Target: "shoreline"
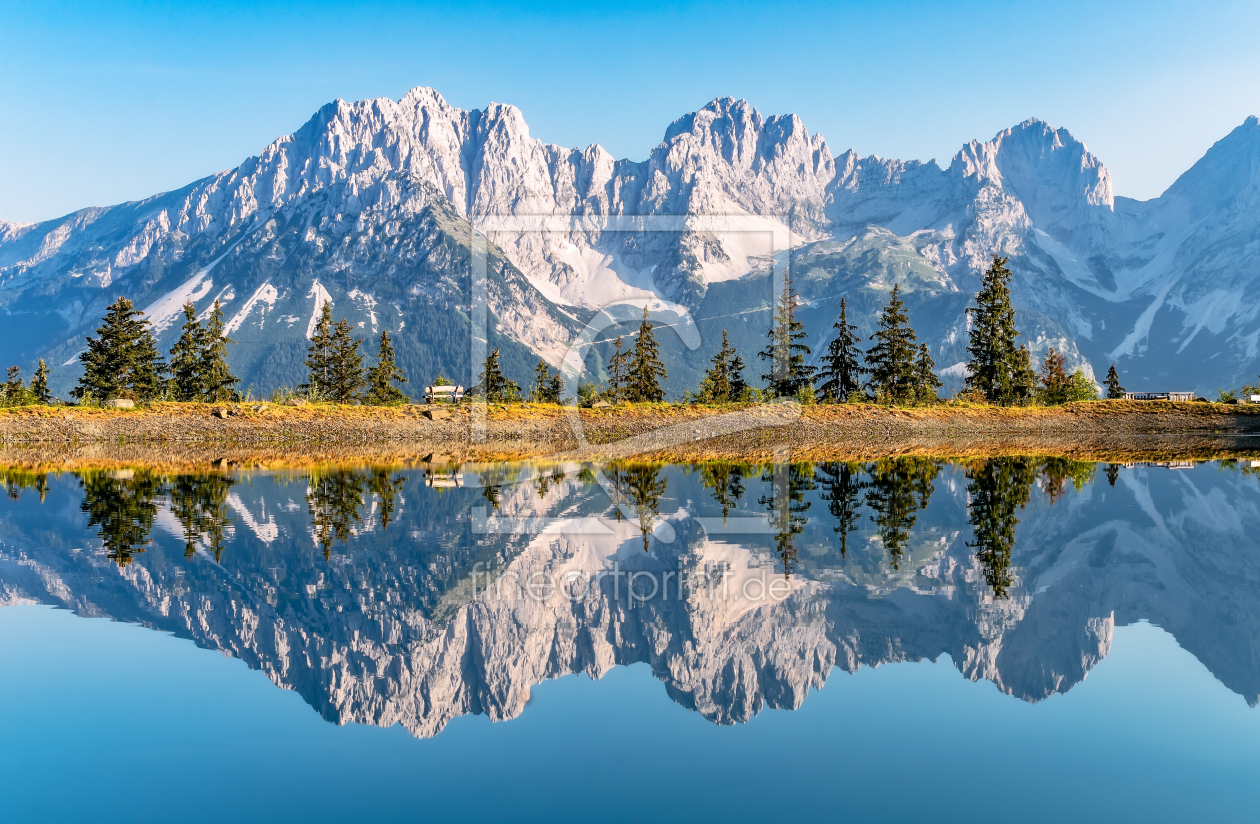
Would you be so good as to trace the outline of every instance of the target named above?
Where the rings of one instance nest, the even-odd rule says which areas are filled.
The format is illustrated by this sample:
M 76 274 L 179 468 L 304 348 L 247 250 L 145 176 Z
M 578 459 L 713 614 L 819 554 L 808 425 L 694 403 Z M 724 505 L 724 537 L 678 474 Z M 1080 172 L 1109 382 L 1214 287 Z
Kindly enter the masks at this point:
M 432 464 L 512 460 L 602 460 L 635 459 L 691 461 L 856 460 L 898 455 L 976 457 L 984 455 L 1139 456 L 1143 460 L 1260 454 L 1260 405 L 1115 401 L 1093 401 L 1058 407 L 1004 408 L 944 404 L 929 407 L 889 408 L 863 404 L 802 407 L 792 403 L 722 407 L 647 405 L 589 409 L 534 404 L 439 407 L 412 405 L 398 407 L 164 404 L 133 410 L 68 407 L 20 407 L 0 410 L 0 464 L 34 466 L 136 463 L 190 467 L 310 465 L 333 463 Z M 436 408 L 450 415 L 431 421 L 425 413 Z

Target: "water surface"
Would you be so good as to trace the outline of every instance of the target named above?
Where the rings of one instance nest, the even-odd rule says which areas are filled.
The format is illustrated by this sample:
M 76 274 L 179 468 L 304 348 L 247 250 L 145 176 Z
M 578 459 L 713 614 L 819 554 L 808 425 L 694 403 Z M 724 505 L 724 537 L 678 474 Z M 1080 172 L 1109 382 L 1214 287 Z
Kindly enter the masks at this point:
M 903 457 L 870 463 L 667 466 L 642 464 L 466 466 L 459 470 L 367 468 L 165 476 L 141 470 L 43 475 L 9 471 L 0 532 L 0 718 L 0 792 L 17 820 L 423 820 L 758 819 L 791 815 L 847 820 L 1249 820 L 1260 764 L 1260 477 L 1250 461 L 1128 466 L 1008 457 L 955 464 Z

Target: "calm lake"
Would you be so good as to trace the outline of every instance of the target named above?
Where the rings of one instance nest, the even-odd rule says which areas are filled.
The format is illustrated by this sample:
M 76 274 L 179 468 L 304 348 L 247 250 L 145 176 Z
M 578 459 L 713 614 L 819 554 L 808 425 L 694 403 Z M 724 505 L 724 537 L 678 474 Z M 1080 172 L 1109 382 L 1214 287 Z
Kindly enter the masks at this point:
M 876 462 L 762 465 L 516 464 L 165 475 L 139 469 L 57 474 L 0 471 L 8 493 L 0 505 L 0 802 L 4 821 L 708 821 L 712 820 L 977 821 L 1251 821 L 1260 789 L 1260 461 L 1118 465 L 1012 457 L 954 463 L 904 457 Z

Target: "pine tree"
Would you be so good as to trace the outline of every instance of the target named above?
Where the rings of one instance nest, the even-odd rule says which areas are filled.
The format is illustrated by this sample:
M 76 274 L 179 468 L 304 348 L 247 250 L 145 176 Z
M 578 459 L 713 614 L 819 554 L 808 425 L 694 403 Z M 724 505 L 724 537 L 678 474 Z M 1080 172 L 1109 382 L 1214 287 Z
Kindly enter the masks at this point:
M 830 344 L 826 353 L 822 358 L 823 367 L 818 377 L 825 379 L 819 388 L 820 397 L 823 401 L 844 403 L 861 388 L 860 376 L 866 372 L 860 362 L 861 352 L 858 346 L 860 339 L 856 332 L 856 326 L 848 323 L 846 301 L 842 296 L 838 322 L 832 326 L 838 333 Z
M 227 361 L 227 343 L 236 343 L 224 334 L 223 313 L 217 298 L 206 324 L 203 341 L 201 370 L 204 382 L 205 399 L 210 402 L 233 400 L 238 396 L 234 387 L 239 381 L 230 371 Z
M 322 306 L 321 315 L 315 327 L 305 364 L 309 371 L 308 382 L 298 388 L 305 390 L 311 395 L 322 398 L 327 396 L 332 379 L 333 359 L 332 338 L 333 328 L 331 302 L 326 300 Z
M 916 401 L 922 403 L 939 401 L 937 391 L 943 384 L 934 372 L 934 363 L 926 343 L 921 343 L 915 365 L 915 389 Z
M 732 353 L 727 372 L 730 385 L 730 399 L 734 402 L 740 401 L 749 387 L 744 377 L 744 372 L 746 365 L 741 356 L 732 348 Z
M 26 389 L 20 375 L 20 367 L 15 366 L 8 367 L 6 383 L 0 389 L 5 405 L 20 405 L 26 401 Z
M 776 303 L 772 325 L 767 334 L 768 340 L 766 348 L 758 353 L 758 357 L 769 362 L 769 373 L 761 376 L 775 397 L 794 397 L 813 382 L 815 366 L 805 364 L 805 356 L 811 355 L 811 348 L 801 341 L 809 339 L 803 324 L 794 317 L 797 298 L 789 275 L 785 274 L 783 290 Z
M 742 361 L 738 356 L 734 347 L 729 344 L 727 329 L 723 329 L 722 347 L 711 360 L 712 365 L 701 382 L 699 396 L 705 403 L 728 403 L 738 400 L 739 393 L 735 391 L 736 383 L 740 384 L 740 392 L 743 387 L 743 379 L 734 369 L 737 360 L 742 369 Z
M 1112 400 L 1125 398 L 1125 389 L 1121 384 L 1115 364 L 1112 363 L 1107 373 L 1105 382 L 1106 392 L 1106 397 Z
M 629 352 L 623 350 L 623 338 L 619 334 L 615 340 L 615 351 L 608 363 L 607 371 L 609 379 L 607 388 L 603 394 L 610 403 L 617 403 L 625 398 L 626 378 L 626 362 Z
M 659 348 L 653 333 L 653 325 L 648 319 L 648 311 L 645 305 L 638 336 L 631 356 L 627 375 L 626 398 L 633 402 L 661 402 L 664 398 L 664 391 L 660 383 L 666 379 L 667 372 L 659 357 Z
M 499 360 L 499 349 L 495 349 L 486 357 L 482 373 L 478 379 L 479 388 L 487 402 L 501 403 L 513 401 L 519 398 L 519 386 L 505 377 L 500 367 Z
M 185 320 L 181 335 L 171 350 L 170 372 L 171 376 L 170 386 L 173 399 L 177 401 L 201 401 L 205 393 L 205 382 L 203 368 L 203 355 L 205 331 L 197 319 L 194 305 L 189 302 L 183 306 Z
M 41 357 L 39 364 L 30 384 L 30 391 L 37 403 L 45 405 L 49 405 L 53 402 L 53 397 L 48 387 L 48 383 L 49 369 Z
M 989 269 L 985 272 L 981 289 L 976 296 L 976 307 L 965 310 L 970 316 L 970 324 L 966 386 L 970 390 L 979 392 L 989 402 L 1001 405 L 1008 405 L 1023 399 L 1019 392 L 1020 357 L 1015 342 L 1018 332 L 1015 325 L 1015 312 L 1011 304 L 1009 285 L 1013 273 L 1006 267 L 1007 258 L 995 256 Z
M 1021 345 L 1016 355 L 1013 383 L 1015 397 L 1021 401 L 1025 401 L 1034 397 L 1037 389 L 1037 373 L 1032 369 L 1031 354 L 1026 345 Z
M 564 388 L 564 384 L 559 372 L 552 374 L 548 365 L 541 357 L 535 369 L 534 384 L 530 394 L 530 400 L 535 403 L 548 403 L 559 404 L 561 400 L 561 394 Z
M 326 389 L 328 399 L 336 403 L 352 403 L 363 386 L 364 378 L 362 364 L 363 356 L 359 351 L 361 340 L 353 336 L 353 328 L 345 318 L 337 322 L 332 335 L 330 345 L 332 359 L 329 372 L 329 382 Z
M 878 330 L 869 338 L 876 343 L 866 354 L 870 378 L 866 384 L 877 401 L 894 403 L 910 401 L 914 397 L 917 377 L 915 365 L 915 351 L 916 335 L 910 327 L 899 293 L 899 285 L 894 285 L 889 302 L 881 312 Z
M 87 337 L 87 349 L 78 357 L 84 366 L 84 374 L 71 394 L 79 399 L 89 395 L 101 400 L 127 395 L 137 400 L 149 400 L 159 397 L 164 389 L 164 381 L 161 376 L 166 370 L 165 360 L 159 354 L 148 320 L 125 298 L 121 297 L 107 308 L 107 313 L 97 331 L 98 338 Z
M 1052 346 L 1043 358 L 1039 377 L 1040 381 L 1039 398 L 1044 405 L 1058 405 L 1068 402 L 1070 380 L 1065 370 L 1065 358 Z
M 376 366 L 367 372 L 365 402 L 374 405 L 390 405 L 405 402 L 407 397 L 395 383 L 406 383 L 407 379 L 395 364 L 395 352 L 387 330 L 383 330 L 380 339 Z

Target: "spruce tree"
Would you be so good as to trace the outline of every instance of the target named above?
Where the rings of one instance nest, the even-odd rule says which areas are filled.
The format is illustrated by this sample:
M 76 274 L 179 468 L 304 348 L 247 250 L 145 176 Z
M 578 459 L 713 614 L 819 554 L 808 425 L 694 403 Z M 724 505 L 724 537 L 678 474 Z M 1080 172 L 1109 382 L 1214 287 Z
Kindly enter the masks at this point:
M 856 392 L 861 390 L 861 375 L 867 371 L 860 365 L 861 352 L 858 346 L 860 339 L 856 332 L 856 326 L 848 323 L 846 301 L 842 296 L 838 322 L 832 326 L 838 333 L 830 344 L 826 353 L 822 358 L 823 366 L 818 377 L 824 379 L 818 391 L 822 401 L 844 403 Z
M 915 387 L 916 401 L 922 403 L 939 401 L 937 391 L 943 385 L 934 371 L 934 363 L 926 343 L 921 343 L 918 352 L 918 356 L 915 363 Z
M 322 306 L 321 315 L 315 327 L 305 364 L 309 371 L 308 382 L 299 387 L 311 395 L 321 398 L 327 396 L 332 379 L 333 363 L 332 334 L 333 328 L 331 302 L 326 300 Z
M 559 372 L 552 374 L 548 365 L 544 359 L 540 358 L 535 370 L 533 387 L 530 394 L 530 401 L 537 403 L 548 403 L 559 404 L 561 400 L 561 394 L 564 388 L 564 384 Z
M 395 352 L 387 330 L 383 330 L 380 339 L 376 366 L 367 372 L 365 402 L 374 405 L 390 405 L 405 402 L 408 398 L 394 383 L 406 383 L 407 379 L 395 364 Z
M 480 391 L 487 402 L 503 403 L 519 399 L 519 386 L 505 377 L 499 363 L 499 349 L 495 349 L 486 357 L 482 373 L 478 379 Z
M 1106 397 L 1112 400 L 1125 398 L 1125 389 L 1121 384 L 1115 364 L 1112 363 L 1105 378 Z
M 30 384 L 30 391 L 37 403 L 45 405 L 51 405 L 53 398 L 48 386 L 49 369 L 41 357 L 39 364 Z
M 1009 285 L 1013 273 L 1006 267 L 1007 258 L 994 255 L 991 265 L 984 275 L 981 289 L 976 296 L 976 307 L 966 309 L 970 318 L 968 375 L 966 379 L 966 389 L 979 392 L 990 403 L 1008 405 L 1023 399 L 1018 390 L 1021 362 L 1015 341 L 1018 334 L 1015 324 L 1015 312 L 1011 304 Z
M 337 403 L 352 403 L 365 382 L 362 365 L 363 356 L 359 351 L 361 340 L 353 336 L 353 328 L 344 317 L 335 325 L 331 340 L 332 360 L 329 373 L 329 383 L 326 388 L 328 399 Z
M 759 358 L 769 361 L 769 372 L 761 376 L 775 397 L 794 397 L 813 382 L 815 366 L 805 364 L 805 356 L 812 354 L 810 348 L 803 341 L 809 338 L 803 324 L 794 317 L 797 298 L 789 275 L 785 273 L 783 291 L 777 300 L 771 327 L 767 334 L 768 340 L 766 348 L 758 353 Z
M 607 400 L 612 403 L 617 403 L 625 398 L 626 378 L 626 361 L 629 353 L 623 349 L 623 338 L 619 334 L 615 340 L 615 350 L 608 363 L 607 369 L 608 379 L 608 386 L 604 393 Z
M 648 311 L 645 305 L 638 336 L 630 360 L 627 372 L 626 398 L 633 402 L 661 402 L 664 398 L 664 391 L 660 383 L 666 379 L 667 372 L 659 357 L 659 347 L 654 336 L 653 325 L 648 319 Z
M 7 379 L 0 392 L 6 405 L 20 405 L 26 401 L 26 388 L 20 376 L 20 366 L 10 366 L 7 371 Z
M 712 365 L 702 381 L 699 392 L 700 399 L 707 403 L 728 403 L 738 399 L 738 394 L 733 389 L 737 380 L 742 384 L 742 378 L 736 375 L 733 368 L 738 357 L 735 348 L 729 344 L 727 329 L 724 329 L 721 347 L 711 360 Z
M 915 360 L 917 339 L 909 324 L 899 293 L 899 285 L 894 285 L 889 302 L 881 312 L 878 329 L 870 338 L 876 344 L 867 352 L 867 361 L 870 377 L 866 384 L 877 401 L 895 403 L 914 399 L 917 379 Z
M 219 301 L 216 299 L 205 328 L 202 350 L 202 371 L 206 401 L 213 402 L 232 400 L 238 396 L 234 386 L 240 381 L 231 372 L 227 362 L 227 343 L 236 343 L 224 334 L 223 314 Z
M 165 362 L 159 353 L 149 322 L 126 298 L 121 297 L 107 308 L 107 313 L 97 331 L 98 338 L 87 337 L 87 349 L 78 357 L 84 366 L 84 374 L 71 394 L 80 399 L 89 395 L 101 400 L 124 396 L 143 401 L 160 397 L 165 387 L 162 375 L 166 370 Z
M 1040 381 L 1039 398 L 1044 405 L 1058 405 L 1066 403 L 1069 398 L 1070 379 L 1065 370 L 1065 358 L 1052 346 L 1043 358 L 1039 377 Z
M 741 356 L 731 347 L 732 354 L 728 364 L 727 374 L 730 385 L 730 399 L 734 402 L 740 401 L 749 387 L 744 377 L 744 372 L 746 365 Z
M 1034 397 L 1037 389 L 1037 376 L 1031 365 L 1031 354 L 1026 345 L 1021 345 L 1016 356 L 1013 384 L 1015 397 L 1022 402 Z
M 190 301 L 183 306 L 185 320 L 181 334 L 171 350 L 170 372 L 171 376 L 170 385 L 172 398 L 177 401 L 201 401 L 205 393 L 205 382 L 203 368 L 203 354 L 205 331 L 196 317 L 194 305 Z

